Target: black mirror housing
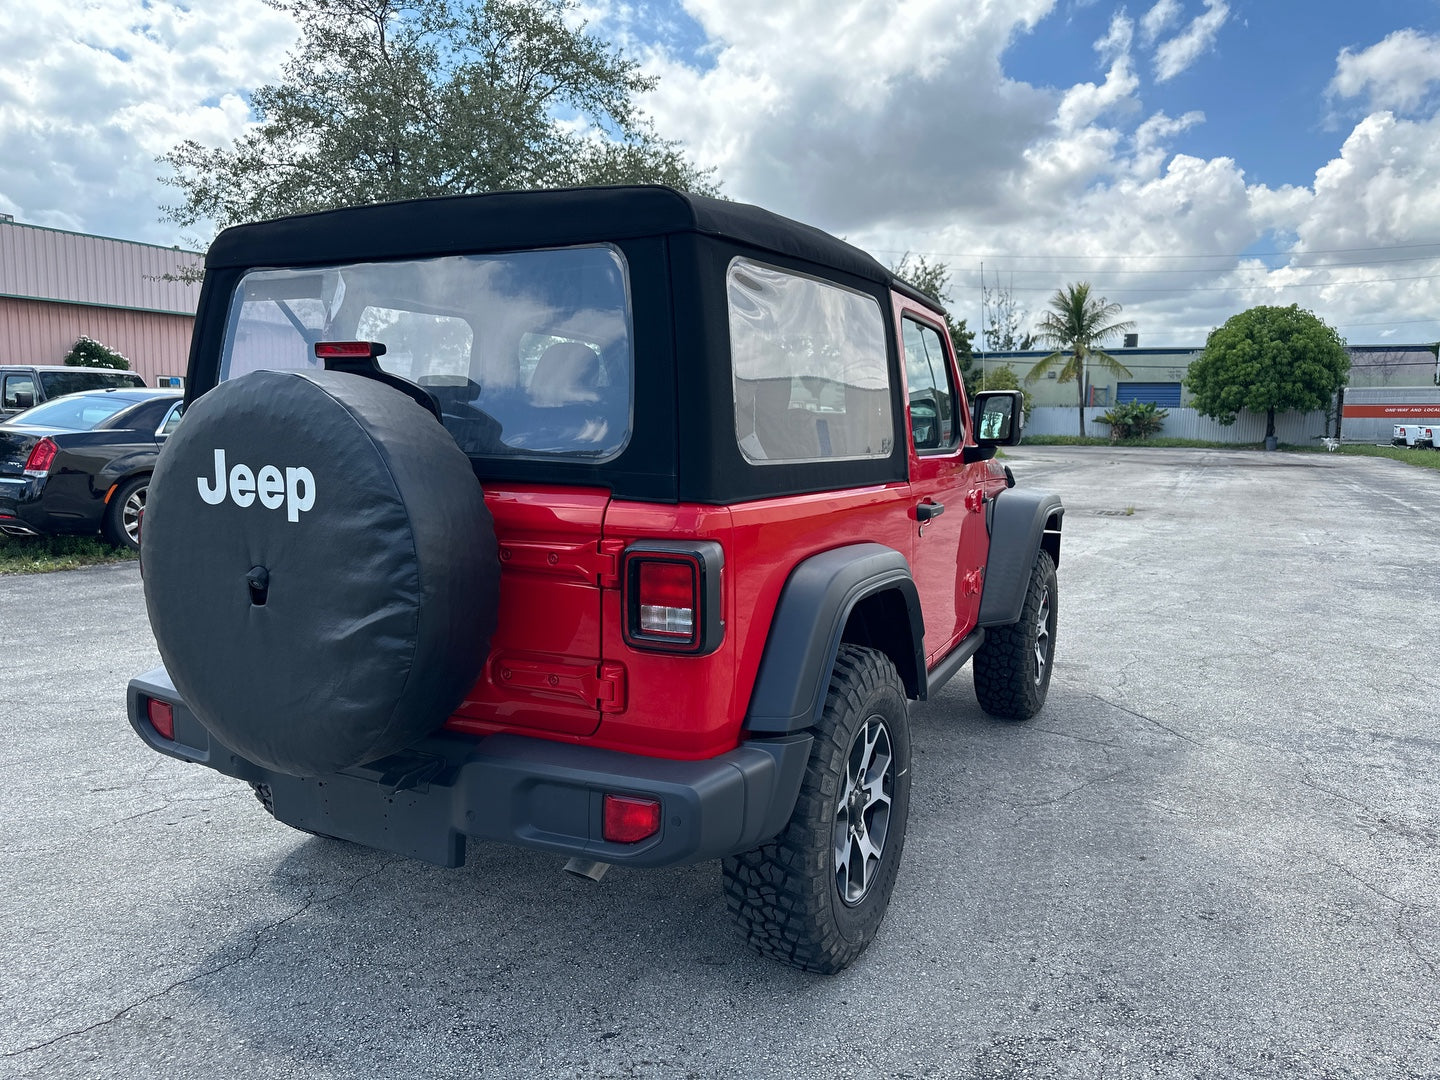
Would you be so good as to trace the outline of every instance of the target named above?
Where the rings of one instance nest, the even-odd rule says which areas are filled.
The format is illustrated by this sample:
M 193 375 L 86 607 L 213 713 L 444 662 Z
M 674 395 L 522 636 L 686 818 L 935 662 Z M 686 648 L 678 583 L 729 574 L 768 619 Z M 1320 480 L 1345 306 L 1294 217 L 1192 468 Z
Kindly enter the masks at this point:
M 993 390 L 976 393 L 973 408 L 973 418 L 976 442 L 980 447 L 1017 446 L 1021 440 L 1024 420 L 1023 395 L 1019 390 Z

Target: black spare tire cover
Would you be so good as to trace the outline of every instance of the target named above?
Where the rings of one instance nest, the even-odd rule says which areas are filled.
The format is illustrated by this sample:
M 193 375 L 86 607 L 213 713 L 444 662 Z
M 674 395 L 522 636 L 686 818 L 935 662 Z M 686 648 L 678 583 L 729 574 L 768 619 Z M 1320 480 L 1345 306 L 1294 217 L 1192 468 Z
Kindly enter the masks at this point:
M 329 773 L 391 754 L 436 729 L 456 708 L 481 671 L 498 613 L 499 565 L 493 524 L 469 460 L 435 418 L 396 390 L 358 375 L 329 372 L 261 371 L 226 382 L 194 401 L 160 456 L 150 484 L 143 531 L 145 597 L 161 658 L 186 703 L 220 743 L 270 769 L 302 777 Z

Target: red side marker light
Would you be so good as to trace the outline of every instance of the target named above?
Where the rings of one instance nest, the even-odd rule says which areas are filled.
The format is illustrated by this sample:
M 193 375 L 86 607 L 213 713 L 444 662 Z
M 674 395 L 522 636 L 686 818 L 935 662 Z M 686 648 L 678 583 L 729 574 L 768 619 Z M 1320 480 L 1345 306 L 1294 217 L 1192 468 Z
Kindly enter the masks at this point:
M 31 450 L 26 462 L 24 470 L 25 475 L 35 477 L 43 477 L 48 473 L 58 452 L 58 445 L 48 436 L 39 440 Z
M 174 741 L 174 727 L 173 708 L 171 704 L 150 697 L 147 701 L 147 716 L 151 725 L 163 738 Z
M 605 794 L 604 799 L 603 837 L 606 841 L 620 843 L 635 843 L 652 836 L 659 831 L 661 806 L 658 800 L 611 794 Z

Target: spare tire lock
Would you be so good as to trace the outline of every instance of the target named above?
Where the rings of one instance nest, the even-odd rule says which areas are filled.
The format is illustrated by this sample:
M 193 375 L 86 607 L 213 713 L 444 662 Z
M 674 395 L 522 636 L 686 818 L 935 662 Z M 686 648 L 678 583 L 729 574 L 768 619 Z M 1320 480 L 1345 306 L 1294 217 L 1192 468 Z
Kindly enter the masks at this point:
M 268 597 L 269 575 L 268 570 L 262 566 L 255 566 L 248 573 L 246 577 L 250 592 L 251 602 L 253 606 L 264 606 Z

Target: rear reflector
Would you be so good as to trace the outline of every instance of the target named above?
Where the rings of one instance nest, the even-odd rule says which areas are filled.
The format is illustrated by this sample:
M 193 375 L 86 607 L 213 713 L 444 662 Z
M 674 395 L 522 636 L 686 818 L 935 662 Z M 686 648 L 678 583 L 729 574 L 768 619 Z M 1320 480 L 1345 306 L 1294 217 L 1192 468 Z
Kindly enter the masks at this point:
M 173 708 L 171 704 L 151 698 L 147 700 L 147 717 L 152 727 L 163 737 L 169 740 L 174 741 L 174 727 Z
M 658 800 L 611 794 L 605 794 L 604 802 L 603 837 L 606 841 L 620 843 L 635 843 L 652 836 L 659 831 L 661 805 Z
M 58 446 L 52 439 L 47 436 L 38 441 L 29 453 L 24 470 L 25 475 L 35 477 L 42 477 L 47 474 L 58 452 Z

